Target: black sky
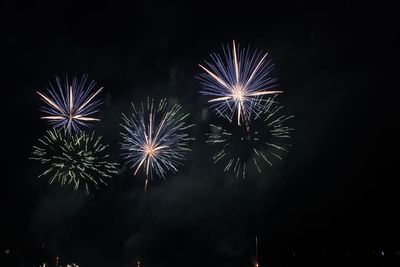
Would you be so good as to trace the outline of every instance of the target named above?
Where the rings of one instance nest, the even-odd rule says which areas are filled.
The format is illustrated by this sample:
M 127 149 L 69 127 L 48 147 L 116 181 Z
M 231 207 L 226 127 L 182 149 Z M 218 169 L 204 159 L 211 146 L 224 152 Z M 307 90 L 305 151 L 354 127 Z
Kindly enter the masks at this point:
M 392 257 L 400 249 L 398 177 L 397 84 L 392 80 L 398 69 L 394 57 L 394 41 L 399 34 L 394 9 L 365 3 L 341 4 L 278 3 L 274 2 L 257 3 L 248 1 L 226 4 L 182 1 L 173 3 L 146 1 L 124 6 L 111 2 L 87 6 L 65 2 L 51 6 L 4 4 L 2 22 L 3 65 L 2 94 L 2 168 L 0 237 L 2 259 L 5 249 L 10 248 L 27 262 L 58 256 L 65 262 L 77 261 L 83 266 L 132 266 L 138 256 L 146 266 L 250 266 L 256 234 L 260 240 L 260 261 L 266 266 L 290 264 L 293 251 L 298 255 L 319 257 L 324 251 L 332 257 L 342 257 L 349 251 L 356 257 L 365 258 L 384 249 Z M 119 150 L 119 127 L 121 112 L 128 112 L 130 101 L 139 102 L 148 96 L 165 97 L 178 101 L 191 115 L 190 120 L 197 124 L 192 133 L 196 138 L 186 164 L 179 174 L 170 176 L 167 181 L 154 181 L 147 193 L 142 190 L 143 177 L 133 177 L 132 173 L 124 169 L 107 188 L 88 197 L 84 193 L 48 185 L 47 181 L 35 179 L 39 171 L 37 164 L 28 160 L 34 143 L 49 128 L 39 117 L 39 101 L 35 91 L 43 88 L 47 80 L 66 73 L 75 74 L 86 73 L 104 87 L 104 104 L 99 116 L 103 120 L 94 128 L 110 145 L 110 152 L 114 160 L 122 163 Z M 221 45 L 234 39 L 243 44 L 268 51 L 276 65 L 275 73 L 285 94 L 279 99 L 289 114 L 295 114 L 292 151 L 272 169 L 260 176 L 250 174 L 244 181 L 223 173 L 222 166 L 213 165 L 210 148 L 204 144 L 207 121 L 201 119 L 206 105 L 198 93 L 200 85 L 196 77 L 200 72 L 199 65 L 214 51 L 220 51 Z

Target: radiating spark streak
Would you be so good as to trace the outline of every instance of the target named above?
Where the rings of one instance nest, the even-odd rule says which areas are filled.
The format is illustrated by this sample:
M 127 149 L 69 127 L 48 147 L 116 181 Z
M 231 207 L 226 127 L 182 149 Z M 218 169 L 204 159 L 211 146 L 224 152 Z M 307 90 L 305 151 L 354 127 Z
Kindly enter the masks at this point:
M 73 104 L 73 99 L 72 86 L 70 86 L 69 89 L 69 95 L 70 99 L 69 103 L 70 101 L 69 106 L 69 114 L 72 114 Z
M 46 132 L 45 136 L 39 140 L 40 145 L 34 146 L 32 156 L 30 159 L 38 161 L 46 169 L 37 177 L 49 176 L 49 184 L 56 182 L 61 185 L 72 184 L 76 191 L 83 183 L 87 193 L 89 193 L 89 188 L 99 189 L 99 184 L 107 185 L 106 179 L 111 179 L 112 175 L 117 173 L 117 163 L 112 163 L 107 160 L 109 156 L 105 151 L 107 146 L 101 143 L 101 137 L 95 137 L 94 133 L 90 134 L 82 132 L 72 135 L 67 135 L 65 131 L 53 129 Z
M 147 158 L 147 154 L 146 156 L 142 158 L 142 159 L 138 165 L 138 166 L 135 172 L 134 173 L 135 176 L 139 170 L 141 166 L 145 161 Z M 143 152 L 145 152 L 144 150 Z M 147 175 L 147 172 L 146 173 Z
M 56 120 L 64 119 L 66 117 L 60 116 L 44 116 L 46 117 L 41 117 L 41 119 L 45 119 Z
M 252 72 L 251 76 L 249 78 L 246 82 L 245 87 L 250 83 L 260 67 L 264 62 L 265 58 L 266 58 L 268 54 L 267 52 L 259 62 L 255 68 Z
M 235 67 L 236 77 L 236 82 L 238 85 L 239 81 L 239 68 L 237 60 L 237 55 L 236 50 L 235 41 L 233 41 L 233 50 Z
M 261 157 L 263 158 L 265 162 L 267 162 L 271 167 L 272 165 L 272 164 L 265 155 L 261 152 L 260 153 Z
M 185 121 L 188 115 L 180 112 L 181 107 L 178 105 L 173 105 L 170 109 L 165 99 L 161 100 L 157 106 L 154 100 L 147 99 L 147 105 L 141 104 L 142 109 L 137 111 L 133 104 L 133 111 L 130 116 L 122 115 L 123 119 L 121 136 L 123 140 L 121 144 L 121 149 L 127 164 L 134 170 L 134 176 L 143 168 L 146 176 L 145 187 L 147 187 L 148 179 L 153 177 L 153 172 L 161 178 L 165 178 L 168 171 L 178 172 L 177 166 L 182 165 L 186 152 L 191 151 L 188 147 L 189 141 L 193 140 L 185 131 L 194 125 L 187 125 Z
M 254 157 L 253 160 L 257 169 L 260 174 L 261 172 L 261 170 L 257 163 L 256 159 Z
M 210 103 L 215 102 L 228 100 L 232 98 L 231 96 L 225 96 L 227 97 L 222 97 L 209 100 L 208 102 Z
M 72 118 L 77 120 L 84 121 L 100 121 L 100 119 L 96 118 L 87 117 L 83 117 L 80 115 L 76 115 L 78 116 L 73 116 Z
M 265 143 L 269 146 L 271 146 L 275 148 L 281 150 L 286 151 L 288 150 L 284 148 L 275 144 L 267 143 Z
M 270 90 L 276 87 L 275 80 L 269 77 L 273 65 L 269 62 L 265 62 L 268 53 L 261 57 L 261 53 L 257 52 L 250 55 L 245 49 L 241 50 L 236 45 L 235 41 L 233 41 L 232 48 L 232 53 L 226 53 L 224 48 L 224 58 L 218 54 L 212 54 L 212 63 L 206 62 L 208 68 L 200 64 L 198 65 L 206 72 L 200 76 L 204 89 L 199 93 L 212 97 L 208 101 L 217 113 L 218 115 L 228 118 L 231 122 L 234 114 L 237 113 L 237 125 L 241 125 L 243 121 L 249 122 L 251 116 L 260 113 L 264 107 L 263 103 L 267 95 L 273 95 L 283 93 L 283 90 Z M 228 45 L 227 50 L 230 49 Z
M 247 95 L 250 96 L 259 96 L 263 95 L 274 94 L 283 93 L 283 91 L 260 91 L 262 92 L 257 92 L 249 94 Z
M 55 108 L 59 111 L 64 114 L 64 111 L 50 99 L 46 96 L 38 91 L 36 92 L 49 104 Z
M 282 159 L 282 157 L 273 152 L 270 152 L 270 153 L 279 159 Z
M 40 118 L 47 120 L 57 129 L 66 128 L 70 134 L 80 131 L 80 126 L 88 127 L 89 126 L 88 122 L 99 121 L 99 119 L 90 116 L 98 111 L 96 108 L 102 103 L 98 100 L 93 99 L 102 91 L 103 87 L 97 90 L 96 92 L 89 96 L 96 84 L 94 81 L 88 82 L 87 75 L 83 75 L 80 79 L 76 77 L 72 79 L 71 85 L 67 76 L 62 83 L 60 77 L 56 77 L 55 87 L 51 82 L 47 89 L 48 95 L 38 91 L 37 92 L 43 101 L 48 106 L 44 106 L 40 109 L 48 115 Z
M 100 88 L 88 99 L 77 109 L 78 112 L 82 110 L 95 96 L 103 90 L 103 87 Z
M 231 87 L 215 74 L 213 73 L 209 70 L 200 64 L 198 65 L 209 74 L 217 81 L 226 88 L 226 89 L 231 90 Z
M 241 101 L 239 101 L 238 106 L 238 111 L 237 120 L 239 126 L 240 124 L 240 120 L 242 108 L 243 105 Z

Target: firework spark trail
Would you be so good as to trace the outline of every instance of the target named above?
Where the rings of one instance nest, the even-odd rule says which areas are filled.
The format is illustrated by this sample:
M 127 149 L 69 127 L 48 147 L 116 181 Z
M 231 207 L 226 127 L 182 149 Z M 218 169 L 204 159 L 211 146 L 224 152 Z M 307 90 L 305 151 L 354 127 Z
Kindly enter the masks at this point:
M 288 148 L 291 146 L 288 142 L 291 133 L 294 129 L 285 125 L 288 120 L 295 116 L 282 115 L 282 106 L 276 105 L 275 96 L 267 99 L 261 112 L 257 113 L 253 122 L 251 131 L 248 127 L 245 132 L 240 126 L 235 127 L 234 124 L 232 130 L 227 127 L 210 124 L 211 133 L 207 134 L 208 138 L 206 142 L 212 144 L 217 147 L 217 151 L 213 156 L 214 163 L 225 161 L 224 172 L 233 171 L 237 178 L 240 174 L 245 179 L 246 168 L 252 167 L 256 168 L 259 173 L 261 173 L 261 168 L 260 164 L 264 163 L 272 167 L 273 158 L 281 160 L 284 153 L 288 152 Z M 235 132 L 239 129 L 239 132 Z
M 235 113 L 237 113 L 237 124 L 241 126 L 241 122 L 248 122 L 253 114 L 260 112 L 264 108 L 265 96 L 268 95 L 281 93 L 284 91 L 278 90 L 273 90 L 276 86 L 276 79 L 270 77 L 270 73 L 274 65 L 270 61 L 266 61 L 267 53 L 263 56 L 261 52 L 250 53 L 249 50 L 236 48 L 235 40 L 233 41 L 232 52 L 229 46 L 223 48 L 223 57 L 217 53 L 211 54 L 211 62 L 206 62 L 206 67 L 200 64 L 199 66 L 206 72 L 200 75 L 200 79 L 204 88 L 200 93 L 212 98 L 208 101 L 213 109 L 221 116 L 225 117 L 230 121 L 232 121 Z
M 43 138 L 39 140 L 40 145 L 34 146 L 33 155 L 30 159 L 39 161 L 46 170 L 38 176 L 49 176 L 49 183 L 57 182 L 62 186 L 66 184 L 73 184 L 75 191 L 79 188 L 81 184 L 85 185 L 86 192 L 89 193 L 89 188 L 93 187 L 98 190 L 100 184 L 107 185 L 106 179 L 108 180 L 117 172 L 116 168 L 119 164 L 108 162 L 109 155 L 105 151 L 108 146 L 101 144 L 101 137 L 95 138 L 94 133 L 88 134 L 84 132 L 80 132 L 74 135 L 66 134 L 66 130 L 58 130 L 55 129 L 47 131 Z
M 40 118 L 46 120 L 57 129 L 66 128 L 70 134 L 80 131 L 80 126 L 86 127 L 90 126 L 90 122 L 94 121 L 98 121 L 100 120 L 91 116 L 99 111 L 97 109 L 101 102 L 100 100 L 94 98 L 102 91 L 103 86 L 96 90 L 94 90 L 97 82 L 93 81 L 88 82 L 87 75 L 84 75 L 79 79 L 75 76 L 70 84 L 67 75 L 64 82 L 58 77 L 55 78 L 55 86 L 50 81 L 47 90 L 47 94 L 37 91 L 37 92 L 41 99 L 46 105 L 41 107 L 41 111 L 47 115 Z
M 190 150 L 188 147 L 189 141 L 194 140 L 185 132 L 193 125 L 187 125 L 185 121 L 189 114 L 183 114 L 179 105 L 175 104 L 169 110 L 166 99 L 161 100 L 158 105 L 154 101 L 147 98 L 147 105 L 141 104 L 141 110 L 137 110 L 132 103 L 133 111 L 129 117 L 123 114 L 123 123 L 121 124 L 124 130 L 121 134 L 123 141 L 121 144 L 121 150 L 124 151 L 122 155 L 126 159 L 127 163 L 134 171 L 135 176 L 142 167 L 145 171 L 146 176 L 145 185 L 145 190 L 148 184 L 148 179 L 153 177 L 153 170 L 158 177 L 166 178 L 167 171 L 178 172 L 177 168 L 185 158 L 185 154 Z

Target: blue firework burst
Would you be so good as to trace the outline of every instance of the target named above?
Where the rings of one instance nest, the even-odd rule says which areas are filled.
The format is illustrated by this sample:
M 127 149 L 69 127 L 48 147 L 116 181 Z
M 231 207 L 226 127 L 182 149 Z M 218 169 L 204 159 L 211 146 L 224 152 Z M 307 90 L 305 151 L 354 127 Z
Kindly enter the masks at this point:
M 67 75 L 63 81 L 60 77 L 55 76 L 55 83 L 49 82 L 47 89 L 46 87 L 47 94 L 37 91 L 41 99 L 46 104 L 40 108 L 45 115 L 40 118 L 46 120 L 56 129 L 65 128 L 70 134 L 74 132 L 79 132 L 81 127 L 89 127 L 91 122 L 100 120 L 91 116 L 98 112 L 98 107 L 101 103 L 101 101 L 95 98 L 102 90 L 103 86 L 95 90 L 96 84 L 94 80 L 88 82 L 88 76 L 84 74 L 81 78 L 75 77 L 70 82 Z
M 123 114 L 122 130 L 121 134 L 123 141 L 121 145 L 122 154 L 127 163 L 134 171 L 135 176 L 141 168 L 146 173 L 145 188 L 147 187 L 148 179 L 153 177 L 154 172 L 158 177 L 165 178 L 168 172 L 178 172 L 178 166 L 182 165 L 185 158 L 185 154 L 190 150 L 188 146 L 190 140 L 194 140 L 189 135 L 186 130 L 193 126 L 186 123 L 186 119 L 189 114 L 184 114 L 181 110 L 181 106 L 176 104 L 169 108 L 166 99 L 162 99 L 157 105 L 153 99 L 148 99 L 146 103 L 141 103 L 141 109 L 137 109 L 132 103 L 133 110 L 129 117 Z
M 269 76 L 274 65 L 270 61 L 266 61 L 267 53 L 263 55 L 261 51 L 257 51 L 250 53 L 249 49 L 240 49 L 233 40 L 232 48 L 228 45 L 223 48 L 223 56 L 216 53 L 211 54 L 211 62 L 206 62 L 205 66 L 199 65 L 205 72 L 199 77 L 203 86 L 203 90 L 200 93 L 211 98 L 208 101 L 213 109 L 220 115 L 232 121 L 236 113 L 237 115 L 237 124 L 241 126 L 241 122 L 249 123 L 251 116 L 255 113 L 259 113 L 265 106 L 265 95 L 283 93 L 279 90 L 275 90 L 276 86 L 276 79 Z

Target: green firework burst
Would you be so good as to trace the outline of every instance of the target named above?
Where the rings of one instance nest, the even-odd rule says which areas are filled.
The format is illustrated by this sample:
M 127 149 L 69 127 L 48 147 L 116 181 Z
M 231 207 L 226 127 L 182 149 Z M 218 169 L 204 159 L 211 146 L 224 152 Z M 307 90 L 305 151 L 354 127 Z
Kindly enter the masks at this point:
M 262 109 L 257 113 L 252 121 L 247 123 L 245 127 L 231 123 L 227 125 L 220 125 L 210 124 L 210 128 L 211 132 L 207 134 L 207 138 L 206 142 L 214 146 L 217 152 L 213 156 L 214 163 L 223 163 L 225 172 L 233 172 L 236 176 L 245 178 L 246 173 L 246 169 L 255 169 L 258 173 L 262 173 L 263 165 L 272 166 L 274 161 L 283 159 L 284 154 L 288 152 L 291 146 L 289 141 L 291 133 L 294 129 L 287 125 L 289 120 L 295 116 L 283 114 L 283 107 L 276 102 L 274 96 L 266 100 Z
M 30 159 L 38 161 L 45 170 L 37 177 L 49 177 L 49 184 L 57 183 L 62 186 L 68 184 L 73 185 L 75 191 L 82 186 L 84 186 L 88 194 L 91 188 L 99 189 L 99 185 L 107 185 L 107 181 L 111 179 L 113 174 L 117 174 L 117 169 L 118 163 L 109 162 L 109 156 L 106 152 L 107 145 L 101 143 L 101 137 L 95 137 L 94 132 L 90 134 L 84 132 L 80 132 L 70 136 L 63 130 L 48 130 L 42 139 L 38 139 L 39 145 L 33 147 L 33 155 Z

